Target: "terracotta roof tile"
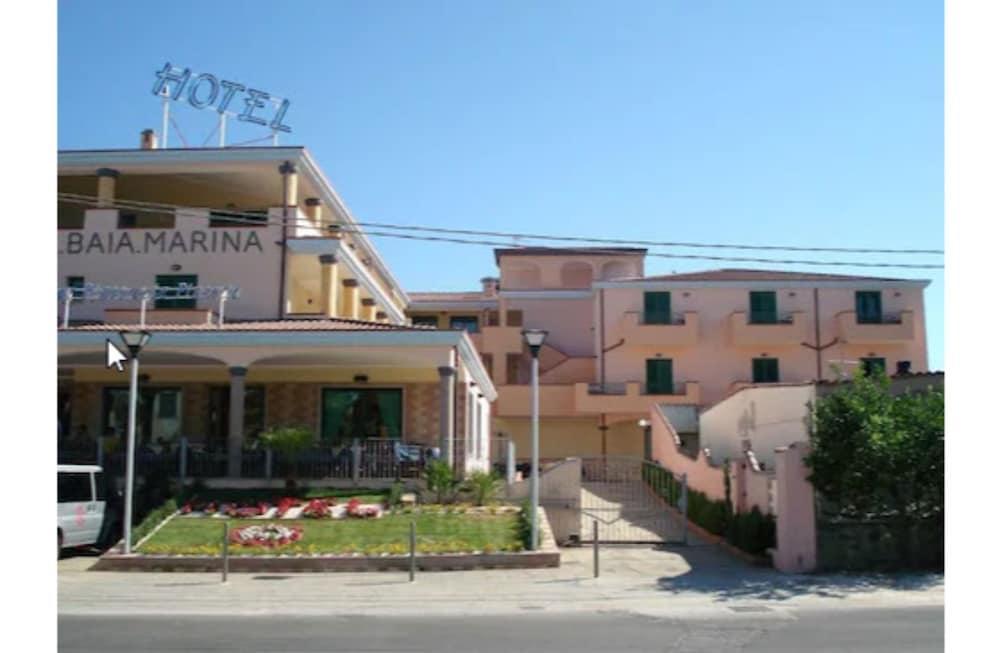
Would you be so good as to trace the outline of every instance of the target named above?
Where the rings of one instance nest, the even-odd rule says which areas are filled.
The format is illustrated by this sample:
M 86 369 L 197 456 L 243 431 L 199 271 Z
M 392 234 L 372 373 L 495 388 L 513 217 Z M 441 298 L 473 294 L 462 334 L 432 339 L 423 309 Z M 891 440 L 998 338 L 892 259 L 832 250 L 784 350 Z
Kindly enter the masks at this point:
M 456 292 L 407 292 L 411 302 L 430 302 L 479 301 L 492 300 L 497 298 L 486 296 L 480 291 L 458 291 Z
M 906 279 L 809 272 L 730 268 L 654 276 L 638 277 L 631 277 L 619 280 L 626 281 L 780 281 L 907 281 Z
M 330 318 L 326 319 L 308 319 L 241 321 L 226 322 L 220 327 L 214 324 L 148 324 L 143 328 L 152 332 L 221 331 L 239 332 L 244 331 L 420 331 L 435 330 L 431 327 L 419 326 L 406 326 L 356 320 Z M 116 331 L 140 328 L 137 324 L 100 323 L 74 326 L 59 329 L 60 331 L 91 332 Z

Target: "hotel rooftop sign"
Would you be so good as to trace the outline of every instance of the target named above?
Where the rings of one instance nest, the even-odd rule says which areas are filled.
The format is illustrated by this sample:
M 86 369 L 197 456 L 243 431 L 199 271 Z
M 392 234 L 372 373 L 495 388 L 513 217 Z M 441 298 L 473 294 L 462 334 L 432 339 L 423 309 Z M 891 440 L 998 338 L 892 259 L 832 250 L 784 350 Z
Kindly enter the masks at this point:
M 265 91 L 249 87 L 241 83 L 222 79 L 209 73 L 193 74 L 191 68 L 178 68 L 167 62 L 156 74 L 157 80 L 152 89 L 154 95 L 178 101 L 183 98 L 192 108 L 203 109 L 211 107 L 221 115 L 235 115 L 238 120 L 267 127 L 273 132 L 291 132 L 291 128 L 283 123 L 290 104 L 289 100 L 276 97 Z M 278 107 L 268 113 L 268 104 Z

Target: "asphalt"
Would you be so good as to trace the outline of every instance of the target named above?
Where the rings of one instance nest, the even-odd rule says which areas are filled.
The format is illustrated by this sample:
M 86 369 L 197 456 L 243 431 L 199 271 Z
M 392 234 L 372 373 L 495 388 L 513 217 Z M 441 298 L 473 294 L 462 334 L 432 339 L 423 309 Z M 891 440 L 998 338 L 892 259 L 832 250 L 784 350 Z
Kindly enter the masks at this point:
M 737 612 L 713 618 L 669 617 L 654 618 L 608 611 L 587 614 L 554 614 L 526 613 L 469 619 L 464 617 L 284 616 L 199 617 L 195 616 L 60 616 L 58 623 L 58 650 L 77 653 L 130 651 L 155 652 L 198 651 L 292 652 L 446 652 L 573 651 L 579 653 L 618 651 L 753 652 L 798 652 L 869 651 L 875 653 L 941 651 L 944 646 L 944 615 L 941 606 L 836 610 L 796 610 L 791 612 Z

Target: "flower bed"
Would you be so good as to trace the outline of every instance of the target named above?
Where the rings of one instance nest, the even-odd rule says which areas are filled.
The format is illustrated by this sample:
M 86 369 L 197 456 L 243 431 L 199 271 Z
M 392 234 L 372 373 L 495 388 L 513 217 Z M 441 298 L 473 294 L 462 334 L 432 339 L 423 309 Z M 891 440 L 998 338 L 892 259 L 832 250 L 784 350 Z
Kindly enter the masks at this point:
M 231 543 L 243 546 L 256 546 L 271 547 L 282 546 L 299 541 L 302 537 L 302 528 L 292 527 L 270 523 L 265 525 L 254 524 L 234 529 L 230 533 L 229 539 Z

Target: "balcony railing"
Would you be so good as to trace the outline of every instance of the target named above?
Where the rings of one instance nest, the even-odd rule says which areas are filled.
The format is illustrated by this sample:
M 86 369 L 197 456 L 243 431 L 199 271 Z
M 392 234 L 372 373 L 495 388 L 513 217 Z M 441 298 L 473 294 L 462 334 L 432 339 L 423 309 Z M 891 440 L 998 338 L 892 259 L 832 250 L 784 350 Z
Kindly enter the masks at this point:
M 755 316 L 743 311 L 732 312 L 729 319 L 730 335 L 733 344 L 746 346 L 787 345 L 796 345 L 807 340 L 806 315 L 802 312 L 794 312 L 768 316 L 760 315 Z
M 616 382 L 607 382 L 602 384 L 580 383 L 575 385 L 574 400 L 576 411 L 580 413 L 645 413 L 653 404 L 700 404 L 700 384 L 695 381 L 674 381 L 672 392 L 668 393 L 657 391 L 650 392 L 649 388 L 645 383 L 633 381 L 624 383 Z
M 856 311 L 845 311 L 837 315 L 838 333 L 839 338 L 845 343 L 864 344 L 877 344 L 906 342 L 915 339 L 915 325 L 912 311 L 905 310 L 897 313 L 885 313 L 879 316 L 879 321 L 863 322 L 858 321 Z
M 648 321 L 649 316 L 637 311 L 625 313 L 619 325 L 619 336 L 625 340 L 627 344 L 640 346 L 651 345 L 674 346 L 687 346 L 696 344 L 698 339 L 699 321 L 699 313 L 690 311 L 685 313 L 672 315 L 669 322 Z

